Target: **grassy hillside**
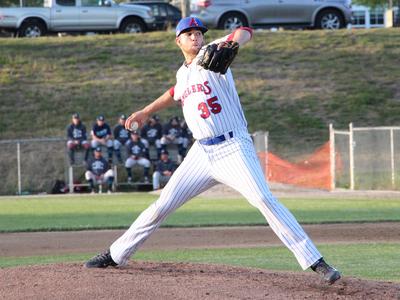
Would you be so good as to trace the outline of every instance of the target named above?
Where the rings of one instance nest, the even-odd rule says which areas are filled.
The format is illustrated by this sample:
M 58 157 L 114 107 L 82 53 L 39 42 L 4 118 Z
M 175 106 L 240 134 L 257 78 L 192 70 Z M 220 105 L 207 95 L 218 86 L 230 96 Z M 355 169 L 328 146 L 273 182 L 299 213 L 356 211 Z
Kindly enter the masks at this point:
M 329 139 L 327 125 L 332 122 L 336 127 L 344 128 L 352 121 L 356 126 L 373 125 L 400 125 L 400 88 L 397 81 L 400 76 L 400 29 L 384 30 L 362 30 L 331 32 L 312 31 L 256 32 L 252 42 L 242 49 L 232 68 L 236 79 L 236 83 L 251 130 L 266 130 L 270 131 L 271 145 L 276 150 L 287 144 L 297 147 L 307 145 L 313 147 Z M 122 112 L 128 113 L 139 108 L 159 95 L 175 82 L 175 72 L 182 62 L 182 57 L 174 42 L 174 33 L 157 32 L 134 36 L 116 35 L 29 39 L 12 39 L 0 38 L 0 139 L 47 136 L 64 136 L 64 130 L 72 112 L 79 111 L 88 128 L 97 114 L 104 113 L 111 124 L 115 123 L 116 116 Z M 164 117 L 180 113 L 180 107 L 161 113 Z M 211 31 L 207 40 L 223 35 L 222 31 Z

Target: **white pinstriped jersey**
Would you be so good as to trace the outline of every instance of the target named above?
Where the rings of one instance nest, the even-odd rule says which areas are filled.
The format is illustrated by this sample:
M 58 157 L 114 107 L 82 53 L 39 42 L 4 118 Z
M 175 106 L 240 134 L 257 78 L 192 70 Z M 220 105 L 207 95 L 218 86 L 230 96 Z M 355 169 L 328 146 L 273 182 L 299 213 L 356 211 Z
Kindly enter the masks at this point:
M 174 99 L 181 102 L 185 119 L 189 128 L 192 132 L 195 139 L 200 139 L 217 136 L 232 130 L 247 130 L 247 122 L 244 115 L 236 89 L 231 70 L 229 68 L 225 75 L 206 70 L 197 65 L 197 61 L 204 51 L 204 46 L 190 65 L 183 64 L 178 71 L 176 76 L 177 82 L 174 89 Z M 213 43 L 218 43 L 222 41 L 226 41 L 230 35 L 212 42 Z
M 120 265 L 126 264 L 129 258 L 161 224 L 169 215 L 189 200 L 218 183 L 223 183 L 237 190 L 255 207 L 261 212 L 273 230 L 281 240 L 293 253 L 303 269 L 307 269 L 322 257 L 312 242 L 293 216 L 272 194 L 267 184 L 251 139 L 247 131 L 247 125 L 235 87 L 230 69 L 224 76 L 198 67 L 197 60 L 202 51 L 188 67 L 184 65 L 177 71 L 177 84 L 170 94 L 174 95 L 174 99 L 182 101 L 184 115 L 188 126 L 196 139 L 200 139 L 218 136 L 230 131 L 234 131 L 234 135 L 225 141 L 211 145 L 204 145 L 197 140 L 190 149 L 188 154 L 170 179 L 157 200 L 140 215 L 126 232 L 110 246 L 110 252 L 113 260 Z M 222 39 L 228 39 L 231 35 Z

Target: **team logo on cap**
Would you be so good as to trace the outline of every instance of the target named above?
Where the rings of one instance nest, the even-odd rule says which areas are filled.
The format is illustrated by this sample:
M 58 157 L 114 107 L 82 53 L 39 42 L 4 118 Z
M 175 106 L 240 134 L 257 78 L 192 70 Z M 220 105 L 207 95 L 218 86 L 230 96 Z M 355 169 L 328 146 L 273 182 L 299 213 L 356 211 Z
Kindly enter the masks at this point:
M 191 18 L 191 20 L 189 26 L 191 27 L 195 26 L 199 26 L 199 25 L 196 20 L 195 18 Z
M 203 25 L 201 20 L 195 17 L 187 17 L 180 20 L 176 28 L 176 36 L 179 36 L 181 33 L 194 28 L 199 30 L 204 34 L 206 31 L 207 33 L 207 28 Z

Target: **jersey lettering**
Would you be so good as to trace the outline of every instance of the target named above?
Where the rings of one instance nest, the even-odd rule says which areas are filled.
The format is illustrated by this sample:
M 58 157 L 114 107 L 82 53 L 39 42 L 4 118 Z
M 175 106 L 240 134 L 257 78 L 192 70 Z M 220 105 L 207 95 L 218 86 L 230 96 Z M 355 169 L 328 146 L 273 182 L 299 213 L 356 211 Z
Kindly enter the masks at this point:
M 121 129 L 120 133 L 119 131 L 119 136 L 121 139 L 125 139 L 129 138 L 129 132 L 125 129 Z
M 72 134 L 74 139 L 79 139 L 83 137 L 83 135 L 82 130 L 75 128 L 73 130 L 73 134 Z
M 147 132 L 147 137 L 150 138 L 155 138 L 157 135 L 157 129 L 153 128 L 151 130 L 150 128 Z
M 222 109 L 221 105 L 217 102 L 218 100 L 217 96 L 215 96 L 206 100 L 208 105 L 211 109 L 211 112 L 215 114 L 218 114 Z
M 210 82 L 206 81 L 204 83 L 204 94 L 209 95 L 212 91 L 210 85 L 209 87 L 209 83 Z
M 217 114 L 221 112 L 222 108 L 222 106 L 217 102 L 218 100 L 217 96 L 214 96 L 214 97 L 207 99 L 206 102 L 203 102 L 199 103 L 198 108 L 199 112 L 200 110 L 201 112 L 200 116 L 204 119 L 208 118 L 210 115 L 210 113 Z
M 210 86 L 208 81 L 206 81 L 202 84 L 194 84 L 187 87 L 181 97 L 181 99 L 182 105 L 183 105 L 186 98 L 190 95 L 194 93 L 197 93 L 202 92 L 206 95 L 207 95 L 211 94 L 212 90 Z
M 201 112 L 200 116 L 204 119 L 208 118 L 210 116 L 210 112 L 208 108 L 206 103 L 204 102 L 200 102 L 198 106 L 198 110 L 202 111 Z
M 104 163 L 101 160 L 97 160 L 92 163 L 92 169 L 95 174 L 100 174 L 105 171 L 105 167 Z

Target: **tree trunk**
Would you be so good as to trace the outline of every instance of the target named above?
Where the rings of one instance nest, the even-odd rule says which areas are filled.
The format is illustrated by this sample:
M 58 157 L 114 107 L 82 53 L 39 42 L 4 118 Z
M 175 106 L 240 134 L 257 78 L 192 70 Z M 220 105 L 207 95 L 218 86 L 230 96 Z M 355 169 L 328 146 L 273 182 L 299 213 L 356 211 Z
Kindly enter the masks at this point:
M 190 14 L 190 0 L 181 0 L 181 4 L 180 7 L 181 5 L 182 18 L 188 17 Z

